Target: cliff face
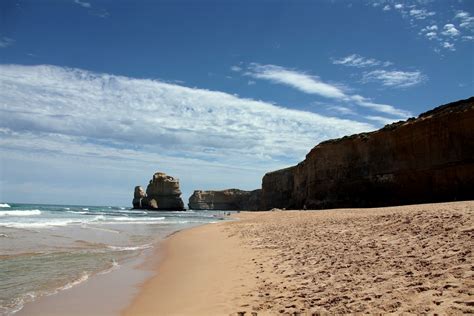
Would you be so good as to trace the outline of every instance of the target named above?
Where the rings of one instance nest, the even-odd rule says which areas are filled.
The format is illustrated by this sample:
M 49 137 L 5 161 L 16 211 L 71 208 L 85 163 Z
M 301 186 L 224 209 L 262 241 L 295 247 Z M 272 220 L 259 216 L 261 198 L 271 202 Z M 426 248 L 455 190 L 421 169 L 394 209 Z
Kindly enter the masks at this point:
M 260 204 L 260 208 L 265 210 L 275 208 L 284 208 L 294 204 L 293 190 L 294 186 L 294 175 L 296 170 L 296 166 L 279 170 L 265 174 L 262 180 L 262 191 Z
M 365 207 L 395 205 L 413 203 L 474 199 L 474 97 L 469 99 L 448 104 L 422 114 L 417 118 L 389 125 L 375 132 L 359 134 L 321 143 L 312 149 L 304 161 L 293 167 L 265 174 L 263 179 L 261 209 L 269 209 L 273 207 L 286 208 L 304 208 Z
M 179 180 L 160 172 L 156 172 L 153 176 L 148 185 L 146 190 L 146 194 L 144 194 L 143 189 L 139 186 L 135 188 L 133 204 L 134 208 L 154 209 L 161 210 L 177 210 L 179 211 L 184 210 L 184 204 L 181 198 L 181 192 L 179 186 Z
M 246 191 L 235 189 L 226 189 L 228 190 L 216 191 L 202 191 L 200 190 L 194 191 L 193 195 L 189 198 L 189 203 L 188 205 L 190 209 L 199 210 L 255 210 L 259 209 L 260 191 L 262 190 Z

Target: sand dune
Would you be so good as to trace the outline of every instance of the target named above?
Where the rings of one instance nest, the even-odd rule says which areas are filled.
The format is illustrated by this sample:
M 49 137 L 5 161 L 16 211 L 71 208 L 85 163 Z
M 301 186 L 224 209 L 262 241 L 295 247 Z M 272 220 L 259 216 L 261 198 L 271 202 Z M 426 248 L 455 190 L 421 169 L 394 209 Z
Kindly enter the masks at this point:
M 143 286 L 141 293 L 124 313 L 129 315 L 146 314 L 237 314 L 253 315 L 285 313 L 289 314 L 336 313 L 428 313 L 449 314 L 474 313 L 474 286 L 472 253 L 474 236 L 474 201 L 368 209 L 348 209 L 317 211 L 287 211 L 238 214 L 240 221 L 208 225 L 179 233 L 169 238 L 165 244 L 165 259 L 157 269 L 157 275 Z

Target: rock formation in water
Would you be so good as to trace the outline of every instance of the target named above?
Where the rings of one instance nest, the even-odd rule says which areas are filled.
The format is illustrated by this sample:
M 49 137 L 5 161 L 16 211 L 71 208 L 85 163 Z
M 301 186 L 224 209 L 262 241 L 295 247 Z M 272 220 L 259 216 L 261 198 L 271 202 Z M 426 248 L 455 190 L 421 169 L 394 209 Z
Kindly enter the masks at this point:
M 160 172 L 156 172 L 150 181 L 145 193 L 141 187 L 137 186 L 135 189 L 133 204 L 134 208 L 164 210 L 176 210 L 180 211 L 184 210 L 184 204 L 181 198 L 181 192 L 179 186 L 179 180 Z
M 141 186 L 136 186 L 134 190 L 134 198 L 132 202 L 134 210 L 135 209 L 157 209 L 158 207 L 157 201 L 154 199 L 148 198 L 145 192 Z
M 226 189 L 228 190 L 214 191 L 206 191 L 196 190 L 189 199 L 189 203 L 188 205 L 190 209 L 199 210 L 259 210 L 260 190 L 246 191 L 235 189 Z
M 260 209 L 268 210 L 272 208 L 313 209 L 345 207 L 368 207 L 442 201 L 449 201 L 474 199 L 474 97 L 441 106 L 406 121 L 390 124 L 375 132 L 364 133 L 322 142 L 311 150 L 304 161 L 293 167 L 268 173 L 263 177 Z

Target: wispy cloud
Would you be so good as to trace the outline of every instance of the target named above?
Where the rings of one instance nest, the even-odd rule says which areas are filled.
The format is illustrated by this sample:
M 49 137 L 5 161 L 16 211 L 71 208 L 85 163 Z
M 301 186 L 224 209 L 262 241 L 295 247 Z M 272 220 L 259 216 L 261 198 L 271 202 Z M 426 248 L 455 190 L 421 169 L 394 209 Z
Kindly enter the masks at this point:
M 74 0 L 74 4 L 75 3 L 85 8 L 91 8 L 91 4 L 89 2 L 77 0 Z
M 100 18 L 108 18 L 110 16 L 109 12 L 103 9 L 98 10 L 92 11 L 89 13 Z
M 416 19 L 421 20 L 423 20 L 427 18 L 435 15 L 436 13 L 432 11 L 428 11 L 424 9 L 411 9 L 409 12 L 410 16 L 411 16 Z
M 239 72 L 242 71 L 242 67 L 235 65 L 233 67 L 232 65 L 230 69 L 235 72 Z
M 454 37 L 459 36 L 460 33 L 453 24 L 448 24 L 444 25 L 442 34 L 449 37 Z
M 377 122 L 384 125 L 390 124 L 398 120 L 395 120 L 390 118 L 378 116 L 366 116 L 365 118 L 369 120 Z
M 419 71 L 408 72 L 406 71 L 397 71 L 377 70 L 366 72 L 363 76 L 363 81 L 368 82 L 381 82 L 383 86 L 393 87 L 397 87 L 401 88 L 404 87 L 408 87 L 416 85 L 426 80 L 426 76 L 425 76 Z
M 466 35 L 464 36 L 462 36 L 462 40 L 465 41 L 472 41 L 474 40 L 474 36 Z
M 338 99 L 344 99 L 346 96 L 344 92 L 341 88 L 334 85 L 323 82 L 319 77 L 302 72 L 297 71 L 274 65 L 262 65 L 255 63 L 251 63 L 246 74 L 247 75 L 257 79 L 263 79 L 268 80 L 274 83 L 283 84 L 289 86 L 306 93 L 319 95 L 327 98 Z
M 273 83 L 286 85 L 308 94 L 312 94 L 346 103 L 354 103 L 360 106 L 368 108 L 372 110 L 403 118 L 411 116 L 410 112 L 401 110 L 389 105 L 374 103 L 371 99 L 356 95 L 352 95 L 346 92 L 341 86 L 324 82 L 317 76 L 311 75 L 307 73 L 274 65 L 263 65 L 252 63 L 244 74 L 254 78 L 267 80 Z
M 351 100 L 360 106 L 371 109 L 372 110 L 390 115 L 392 115 L 398 118 L 407 118 L 411 116 L 412 116 L 411 112 L 396 108 L 390 105 L 384 104 L 376 103 L 369 99 L 359 95 L 354 95 L 350 97 Z
M 459 26 L 463 28 L 471 29 L 474 28 L 474 17 L 471 16 L 469 12 L 463 11 L 458 11 L 455 16 L 455 20 L 459 20 L 460 22 Z
M 0 48 L 5 48 L 13 45 L 15 41 L 15 40 L 12 39 L 7 37 L 1 37 L 0 40 Z
M 387 61 L 383 62 L 372 58 L 368 58 L 361 56 L 357 54 L 353 54 L 339 59 L 332 59 L 333 64 L 335 64 L 354 67 L 360 68 L 377 66 L 381 66 L 386 67 L 392 65 L 392 63 Z
M 421 30 L 419 34 L 422 35 L 426 36 L 429 40 L 435 40 L 439 38 L 438 35 L 438 26 L 436 25 L 431 25 L 423 28 Z
M 339 113 L 345 115 L 357 115 L 357 113 L 352 109 L 347 107 L 341 106 L 329 106 L 328 109 Z
M 456 50 L 454 44 L 453 44 L 449 42 L 443 42 L 442 44 L 443 48 L 445 48 L 451 51 L 455 51 Z
M 447 20 L 445 12 L 438 14 L 432 10 L 433 6 L 431 1 L 419 1 L 408 0 L 404 1 L 382 0 L 378 0 L 379 5 L 374 7 L 383 7 L 383 11 L 387 12 L 388 15 L 390 10 L 397 13 L 405 20 L 408 21 L 412 29 L 419 29 L 418 34 L 423 38 L 430 41 L 434 51 L 438 53 L 445 51 L 455 51 L 457 46 L 461 42 L 471 41 L 474 37 L 472 33 L 474 30 L 474 19 L 469 12 L 461 10 L 454 11 L 454 4 L 452 7 L 452 16 L 451 21 Z M 443 26 L 439 29 L 436 24 Z
M 180 162 L 197 167 L 211 164 L 230 168 L 246 168 L 250 170 L 268 170 L 269 166 L 281 166 L 297 162 L 318 142 L 327 139 L 374 129 L 373 125 L 360 122 L 289 109 L 261 101 L 240 98 L 226 93 L 186 87 L 154 80 L 137 79 L 53 66 L 33 66 L 1 65 L 0 115 L 1 151 L 53 153 L 67 156 L 78 155 L 82 158 L 103 159 L 113 161 L 134 160 L 170 166 Z
M 373 82 L 378 82 L 387 87 L 410 87 L 422 82 L 428 78 L 419 71 L 411 72 L 396 70 L 375 69 L 377 70 L 367 71 L 362 74 L 362 83 Z M 377 67 L 385 67 L 392 66 L 394 63 L 386 61 L 384 62 L 371 58 L 367 58 L 357 54 L 353 54 L 340 59 L 332 59 L 333 64 L 348 66 L 359 68 Z M 426 27 L 425 30 L 433 31 L 437 30 L 437 25 Z

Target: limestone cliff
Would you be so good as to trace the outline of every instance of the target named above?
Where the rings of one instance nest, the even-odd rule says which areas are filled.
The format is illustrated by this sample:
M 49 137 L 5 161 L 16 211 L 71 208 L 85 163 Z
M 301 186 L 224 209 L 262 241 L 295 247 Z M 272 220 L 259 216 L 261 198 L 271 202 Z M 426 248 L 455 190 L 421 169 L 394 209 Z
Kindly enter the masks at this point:
M 138 186 L 135 189 L 133 204 L 134 209 L 135 208 L 166 210 L 177 210 L 179 211 L 184 210 L 184 204 L 181 198 L 181 192 L 179 186 L 179 180 L 160 172 L 156 172 L 153 176 L 148 185 L 146 190 L 146 194 L 144 193 L 142 188 Z
M 190 209 L 199 210 L 255 210 L 259 209 L 260 191 L 262 190 L 246 191 L 235 189 L 226 189 L 228 190 L 214 191 L 206 191 L 196 190 L 189 199 L 189 203 L 188 205 Z
M 359 134 L 323 142 L 312 149 L 307 155 L 304 161 L 293 167 L 268 173 L 263 177 L 261 209 L 280 208 L 304 208 L 365 207 L 395 205 L 414 203 L 474 199 L 474 96 L 472 98 L 444 105 L 422 114 L 418 118 L 391 124 L 375 132 Z

